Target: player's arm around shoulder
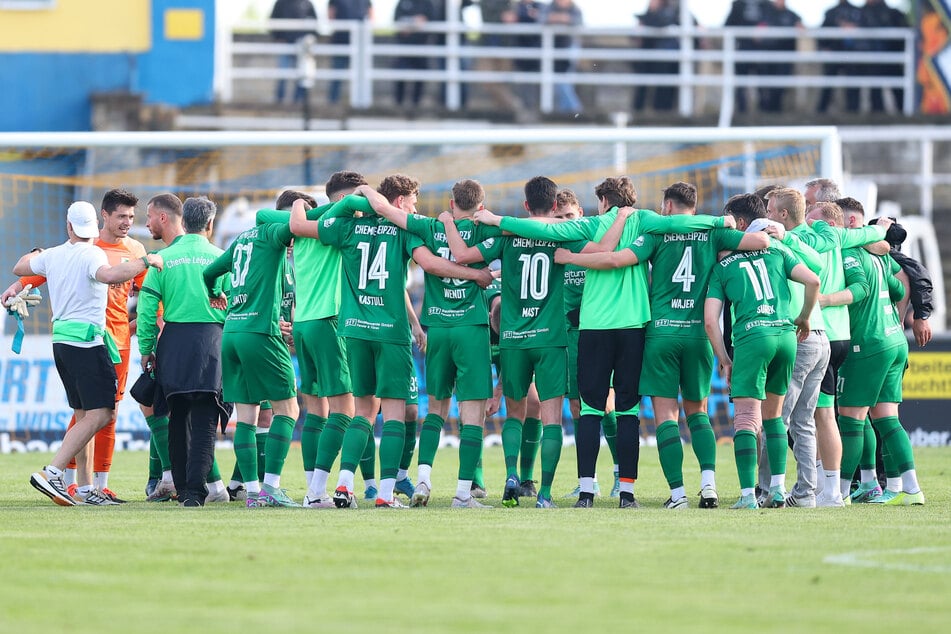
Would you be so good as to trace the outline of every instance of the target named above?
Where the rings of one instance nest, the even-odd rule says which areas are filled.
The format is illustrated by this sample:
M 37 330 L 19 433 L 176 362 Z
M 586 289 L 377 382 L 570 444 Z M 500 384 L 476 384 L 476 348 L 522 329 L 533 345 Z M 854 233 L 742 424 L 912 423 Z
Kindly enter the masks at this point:
M 477 283 L 482 288 L 489 286 L 493 280 L 491 272 L 486 268 L 477 269 L 452 262 L 433 253 L 428 247 L 420 245 L 414 248 L 412 252 L 413 259 L 423 268 L 425 272 L 435 276 L 469 280 Z
M 470 264 L 487 261 L 482 248 L 482 243 L 470 246 L 465 242 L 460 233 L 453 217 L 449 212 L 444 212 L 440 215 L 439 219 L 442 224 L 447 241 L 454 260 L 460 264 Z M 492 237 L 490 240 L 496 240 Z

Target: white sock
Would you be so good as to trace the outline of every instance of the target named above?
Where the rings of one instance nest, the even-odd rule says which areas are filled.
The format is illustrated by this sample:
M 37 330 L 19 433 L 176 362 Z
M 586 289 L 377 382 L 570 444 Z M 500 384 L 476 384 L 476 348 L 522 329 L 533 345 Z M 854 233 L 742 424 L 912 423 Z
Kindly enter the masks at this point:
M 345 487 L 348 492 L 353 492 L 354 475 L 355 475 L 353 471 L 345 470 L 341 470 L 338 477 L 337 488 Z
M 902 477 L 891 477 L 886 479 L 886 490 L 897 493 L 902 491 Z
M 63 471 L 51 465 L 49 465 L 44 468 L 44 470 L 47 476 L 54 477 L 61 477 L 65 474 Z
M 76 483 L 76 469 L 67 468 L 64 472 L 64 481 L 67 486 L 71 485 Z
M 685 497 L 685 486 L 682 486 L 671 489 L 671 492 L 670 496 L 671 500 L 678 500 L 681 498 Z
M 245 488 L 247 496 L 256 496 L 260 491 L 260 483 L 256 480 L 244 483 Z
M 420 483 L 425 483 L 429 486 L 431 481 L 430 480 L 432 465 L 427 465 L 422 464 L 418 466 L 418 479 Z
M 101 490 L 108 488 L 108 482 L 109 472 L 94 472 L 93 482 L 94 488 Z
M 817 483 L 816 492 L 817 494 L 821 493 L 825 490 L 826 484 L 822 476 L 823 472 L 822 460 L 816 460 L 816 471 L 819 476 L 821 476 L 817 478 Z
M 597 479 L 590 477 L 582 477 L 578 479 L 581 492 L 587 493 L 594 494 L 594 483 Z
M 621 481 L 619 485 L 619 492 L 627 492 L 633 494 L 634 492 L 634 482 L 627 482 Z
M 365 480 L 365 488 L 371 488 L 369 487 L 377 488 L 376 482 L 375 478 L 370 478 Z
M 755 492 L 755 488 L 741 488 L 741 496 L 753 495 Z
M 405 480 L 408 476 L 408 471 L 405 469 L 400 468 L 397 473 L 396 480 L 396 481 L 400 481 Z
M 307 495 L 313 499 L 326 496 L 326 484 L 329 476 L 329 472 L 319 469 L 315 469 L 312 473 L 312 477 L 308 489 Z
M 265 473 L 264 478 L 264 484 L 274 488 L 280 488 L 280 482 L 281 478 L 280 474 Z
M 619 466 L 618 464 L 614 464 L 613 467 L 613 473 L 616 477 L 619 473 Z M 596 475 L 595 478 L 596 480 Z
M 780 474 L 776 475 L 771 475 L 770 484 L 770 488 L 779 486 L 777 487 L 785 488 L 785 474 Z
M 918 493 L 920 490 L 915 468 L 902 473 L 901 476 L 902 486 L 902 490 L 907 493 L 912 494 Z
M 305 471 L 305 481 L 308 489 L 309 489 L 312 479 L 313 475 L 313 471 Z
M 851 487 L 851 479 L 843 478 L 840 475 L 839 486 L 840 492 L 843 498 L 849 496 Z
M 877 479 L 877 475 L 875 469 L 860 469 L 860 479 L 862 483 L 865 483 L 874 481 Z
M 471 492 L 472 480 L 465 480 L 459 479 L 457 482 L 457 488 L 455 496 L 461 500 L 467 500 L 471 496 Z
M 90 485 L 84 485 L 79 487 L 78 488 L 77 493 L 80 497 L 85 498 L 94 488 Z
M 162 480 L 163 482 L 172 483 L 173 479 L 171 470 L 164 470 L 162 476 Z
M 237 489 L 240 485 L 241 487 L 243 483 L 240 482 L 233 479 L 229 481 L 228 488 L 233 489 L 231 490 Z
M 824 481 L 823 488 L 831 492 L 836 490 L 840 481 L 840 470 L 823 470 L 824 477 L 820 479 L 820 482 Z
M 211 493 L 220 493 L 225 492 L 225 486 L 222 480 L 220 479 L 210 483 L 206 483 L 207 487 Z
M 708 486 L 715 488 L 715 471 L 711 470 L 701 470 L 701 488 Z
M 396 481 L 395 478 L 381 478 L 378 499 L 382 499 L 388 502 L 392 501 L 394 496 L 393 495 Z

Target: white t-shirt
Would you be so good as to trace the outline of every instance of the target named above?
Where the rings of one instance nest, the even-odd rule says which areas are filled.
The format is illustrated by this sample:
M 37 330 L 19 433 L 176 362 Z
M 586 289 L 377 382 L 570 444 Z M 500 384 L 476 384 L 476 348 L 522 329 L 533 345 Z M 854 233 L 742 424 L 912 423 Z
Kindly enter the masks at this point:
M 100 267 L 108 265 L 107 256 L 103 250 L 91 243 L 86 242 L 66 243 L 43 251 L 29 261 L 34 274 L 46 276 L 53 320 L 74 320 L 95 324 L 105 329 L 105 315 L 108 293 L 108 285 L 97 281 L 95 276 Z M 91 347 L 102 344 L 102 337 L 97 337 L 95 341 L 84 343 L 72 343 L 80 347 Z

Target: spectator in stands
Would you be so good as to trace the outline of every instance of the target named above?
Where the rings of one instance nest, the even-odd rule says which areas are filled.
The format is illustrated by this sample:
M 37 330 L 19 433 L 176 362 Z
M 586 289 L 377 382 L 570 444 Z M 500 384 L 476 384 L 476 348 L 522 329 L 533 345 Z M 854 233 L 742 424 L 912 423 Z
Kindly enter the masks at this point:
M 429 33 L 420 31 L 419 27 L 435 19 L 435 8 L 431 0 L 399 0 L 395 8 L 394 19 L 397 29 L 396 40 L 399 44 L 419 46 L 428 44 L 430 40 Z M 429 66 L 429 60 L 426 56 L 412 55 L 397 57 L 395 68 L 405 70 L 426 70 Z M 398 80 L 395 84 L 395 98 L 397 105 L 402 106 L 404 101 L 406 85 L 406 80 Z M 418 107 L 422 98 L 423 81 L 413 81 L 412 106 Z
M 882 0 L 867 0 L 861 11 L 861 28 L 904 28 L 908 26 L 905 16 L 900 10 L 890 7 Z M 902 64 L 886 64 L 877 63 L 864 65 L 867 75 L 882 77 L 903 77 L 904 70 Z M 904 41 L 900 39 L 873 39 L 867 41 L 866 48 L 874 52 L 885 53 L 901 52 L 904 48 Z M 885 112 L 885 107 L 882 89 L 873 85 L 870 96 L 871 100 L 870 107 L 871 112 Z M 893 88 L 892 92 L 896 109 L 901 109 L 905 90 L 901 88 Z
M 508 24 L 515 23 L 517 19 L 511 0 L 480 0 L 483 24 L 487 25 Z M 483 86 L 489 93 L 497 108 L 513 112 L 518 109 L 518 104 L 507 85 L 500 83 L 487 83 Z M 479 60 L 478 69 L 482 71 L 499 72 L 507 72 L 512 70 L 512 60 L 505 58 L 487 57 Z M 488 47 L 510 46 L 512 42 L 511 37 L 498 33 L 484 33 L 480 40 L 481 45 Z
M 680 25 L 680 0 L 651 0 L 644 14 L 637 16 L 639 26 L 661 28 Z M 672 85 L 662 85 L 650 86 L 641 83 L 635 88 L 633 108 L 638 113 L 646 106 L 648 90 L 653 90 L 652 106 L 655 111 L 669 111 L 673 109 L 677 99 L 679 89 Z M 664 36 L 642 37 L 635 42 L 635 46 L 643 50 L 679 50 L 679 38 L 675 35 Z M 676 60 L 670 61 L 647 61 L 634 63 L 634 72 L 644 74 L 677 74 L 680 66 Z
M 348 21 L 356 21 L 373 20 L 373 10 L 371 0 L 329 0 L 327 10 L 327 16 L 329 20 Z M 332 43 L 336 45 L 348 45 L 350 41 L 350 31 L 345 29 L 334 31 L 331 38 Z M 328 101 L 333 104 L 339 102 L 341 81 L 336 79 L 331 81 L 329 88 Z M 333 56 L 332 61 L 332 67 L 338 70 L 348 68 L 349 62 L 348 56 Z
M 786 0 L 772 0 L 771 7 L 766 13 L 767 26 L 782 28 L 802 27 L 802 22 L 800 16 L 786 7 Z M 776 113 L 782 111 L 783 99 L 786 89 L 782 87 L 769 86 L 761 89 L 761 98 L 760 107 L 763 112 Z M 769 51 L 794 53 L 796 49 L 796 38 L 766 38 L 764 48 Z M 762 65 L 762 74 L 774 76 L 792 76 L 794 65 L 789 62 L 770 62 Z
M 749 27 L 756 26 L 765 28 L 768 23 L 768 13 L 771 8 L 767 0 L 734 0 L 729 13 L 725 22 L 725 26 Z M 742 37 L 737 39 L 737 51 L 744 52 L 762 50 L 765 46 L 765 41 L 761 38 Z M 738 77 L 760 74 L 762 70 L 757 62 L 738 62 L 735 67 L 735 72 Z M 742 113 L 747 111 L 747 86 L 737 86 L 736 91 L 736 111 Z M 762 89 L 760 89 L 758 99 L 762 103 Z
M 544 4 L 535 0 L 519 0 L 514 8 L 516 24 L 535 24 L 539 23 L 540 14 Z M 534 84 L 519 83 L 521 99 L 527 109 L 536 110 L 538 105 L 538 86 Z M 536 59 L 514 59 L 515 71 L 538 74 L 540 70 L 540 61 Z M 541 35 L 521 34 L 516 37 L 516 42 L 519 47 L 530 48 L 537 50 L 541 48 Z
M 573 0 L 552 0 L 551 4 L 543 8 L 539 17 L 540 22 L 548 25 L 577 27 L 583 24 L 583 14 Z M 569 113 L 580 114 L 583 109 L 582 103 L 578 97 L 573 84 L 562 82 L 555 83 L 556 110 L 563 113 Z M 554 40 L 554 46 L 559 54 L 578 49 L 578 44 L 576 37 L 570 34 L 556 34 Z M 554 61 L 554 73 L 563 73 L 574 72 L 576 65 L 574 54 L 569 54 L 569 59 L 559 58 Z
M 270 15 L 270 20 L 317 20 L 316 12 L 310 0 L 277 0 Z M 276 29 L 271 31 L 271 37 L 280 42 L 293 44 L 308 35 L 317 33 L 312 29 Z M 298 64 L 298 55 L 296 53 L 279 56 L 279 67 L 283 69 L 290 68 L 296 68 Z M 286 80 L 279 80 L 276 87 L 275 99 L 278 104 L 283 102 L 285 96 Z M 296 81 L 293 99 L 293 103 L 302 103 L 305 97 L 305 91 L 300 82 Z
M 452 0 L 433 0 L 435 13 L 434 22 L 449 22 L 449 10 Z M 444 33 L 432 34 L 433 43 L 438 46 L 446 47 L 449 35 Z M 474 0 L 460 0 L 459 5 L 460 14 L 458 16 L 460 22 L 464 23 L 463 15 L 466 9 L 475 5 Z M 460 86 L 460 106 L 465 109 L 468 97 L 468 85 L 464 81 Z M 448 81 L 441 81 L 440 86 L 440 101 L 444 106 L 448 106 L 447 95 Z M 459 63 L 461 71 L 471 69 L 471 57 L 461 57 Z M 438 71 L 445 71 L 447 67 L 445 56 L 439 56 L 435 60 Z M 468 44 L 467 33 L 463 32 L 459 37 L 460 47 Z
M 839 0 L 839 4 L 825 12 L 822 28 L 857 29 L 862 19 L 861 9 L 851 4 L 846 0 Z M 835 61 L 823 63 L 823 74 L 827 77 L 836 77 L 842 75 L 852 78 L 858 74 L 859 68 L 856 64 Z M 856 50 L 856 41 L 852 39 L 818 39 L 817 44 L 818 49 L 823 52 L 852 52 Z M 847 112 L 859 112 L 859 88 L 845 88 L 845 107 Z M 829 86 L 822 89 L 817 110 L 820 114 L 826 113 L 833 98 L 833 87 Z

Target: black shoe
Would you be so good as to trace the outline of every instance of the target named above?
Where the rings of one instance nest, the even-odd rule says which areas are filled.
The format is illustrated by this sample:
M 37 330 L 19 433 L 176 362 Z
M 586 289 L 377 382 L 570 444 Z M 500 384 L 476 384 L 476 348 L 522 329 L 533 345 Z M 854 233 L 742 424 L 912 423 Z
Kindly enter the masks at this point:
M 203 506 L 202 502 L 196 499 L 190 498 L 181 502 L 181 507 L 192 508 L 197 508 Z
M 518 506 L 519 502 L 518 500 L 520 493 L 521 484 L 516 476 L 512 476 L 507 479 L 504 488 L 502 500 L 502 505 L 505 507 L 512 508 Z
M 229 497 L 229 501 L 233 501 L 237 500 L 242 493 L 245 492 L 245 488 L 243 485 L 239 485 L 234 488 L 228 487 L 226 489 Z M 246 495 L 244 495 L 242 499 L 246 499 Z
M 521 482 L 519 496 L 522 497 L 526 497 L 537 498 L 538 494 L 535 484 L 535 481 L 531 480 L 528 480 Z
M 640 508 L 640 505 L 632 493 L 626 492 L 620 492 L 619 508 L 624 509 L 635 509 Z
M 573 508 L 593 508 L 594 504 L 594 497 L 592 493 L 580 492 L 578 500 L 573 506 Z

